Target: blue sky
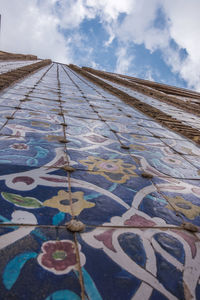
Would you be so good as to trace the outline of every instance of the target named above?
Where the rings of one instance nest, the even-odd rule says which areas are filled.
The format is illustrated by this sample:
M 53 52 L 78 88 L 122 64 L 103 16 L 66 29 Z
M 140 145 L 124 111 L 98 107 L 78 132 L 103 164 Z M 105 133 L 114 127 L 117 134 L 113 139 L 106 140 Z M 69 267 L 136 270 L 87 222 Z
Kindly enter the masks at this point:
M 144 43 L 138 44 L 131 42 L 125 44 L 120 42 L 118 38 L 114 38 L 112 42 L 107 46 L 105 45 L 109 38 L 109 35 L 101 21 L 102 20 L 98 16 L 92 19 L 86 19 L 81 22 L 78 32 L 82 37 L 82 45 L 73 43 L 74 59 L 79 66 L 87 66 L 112 72 L 118 71 L 116 72 L 127 74 L 138 77 L 183 87 L 187 87 L 187 82 L 180 77 L 178 73 L 173 73 L 169 65 L 163 59 L 162 51 L 158 49 L 152 52 L 145 47 Z M 126 47 L 126 56 L 131 59 L 129 66 L 125 69 L 122 67 L 116 70 L 118 56 L 117 50 L 121 47 Z M 155 23 L 157 27 L 164 25 L 164 19 L 159 10 Z M 72 36 L 76 33 L 76 29 L 60 31 L 66 36 Z M 171 44 L 175 50 L 177 46 L 176 44 L 172 39 Z M 125 13 L 119 15 L 119 19 L 125 17 Z M 183 54 L 183 49 L 179 50 L 181 57 Z M 88 52 L 90 58 L 88 60 Z
M 88 0 L 14 0 L 10 1 L 0 0 L 2 19 L 1 50 L 35 54 L 42 58 L 47 58 L 66 63 L 72 63 L 82 66 L 89 66 L 98 69 L 130 75 L 176 86 L 200 90 L 200 43 L 199 39 L 200 31 L 200 23 L 199 18 L 200 0 Z

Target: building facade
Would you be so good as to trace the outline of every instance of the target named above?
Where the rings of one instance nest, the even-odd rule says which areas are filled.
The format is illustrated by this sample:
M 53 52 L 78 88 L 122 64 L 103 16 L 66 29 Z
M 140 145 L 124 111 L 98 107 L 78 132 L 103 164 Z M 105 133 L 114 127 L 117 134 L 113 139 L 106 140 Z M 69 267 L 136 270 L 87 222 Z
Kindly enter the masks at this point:
M 199 93 L 118 74 L 109 73 L 87 68 L 80 68 L 74 65 L 66 65 L 40 60 L 35 57 L 19 58 L 9 56 L 8 60 L 0 59 L 0 208 L 0 299 L 40 300 L 131 300 L 200 299 L 200 236 L 199 232 L 200 218 L 200 126 Z

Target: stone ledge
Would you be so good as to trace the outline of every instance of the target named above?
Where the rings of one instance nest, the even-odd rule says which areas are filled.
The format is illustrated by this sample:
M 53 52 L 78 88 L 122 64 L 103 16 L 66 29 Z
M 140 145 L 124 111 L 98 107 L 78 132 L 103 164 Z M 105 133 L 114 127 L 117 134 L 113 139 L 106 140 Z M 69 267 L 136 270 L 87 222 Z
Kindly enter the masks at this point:
M 9 53 L 4 51 L 0 51 L 0 61 L 19 60 L 37 60 L 37 56 L 28 54 L 27 55 L 21 54 Z
M 133 97 L 118 89 L 98 78 L 89 73 L 85 70 L 80 68 L 76 65 L 70 64 L 69 67 L 71 69 L 88 79 L 92 82 L 100 86 L 104 89 L 108 91 L 112 94 L 120 98 L 124 102 L 140 111 L 153 119 L 157 122 L 171 130 L 187 138 L 200 145 L 200 131 L 182 123 L 182 122 L 168 115 L 156 108 Z
M 192 103 L 189 105 L 183 101 L 179 99 L 174 96 L 170 96 L 161 91 L 159 91 L 154 88 L 148 87 L 144 85 L 135 82 L 131 82 L 121 78 L 119 78 L 109 73 L 97 70 L 91 68 L 83 67 L 83 70 L 87 70 L 86 71 L 111 81 L 115 83 L 120 84 L 124 86 L 132 89 L 136 91 L 144 94 L 162 102 L 172 105 L 178 108 L 180 108 L 190 113 L 192 113 L 198 116 L 200 116 L 200 107 Z
M 25 77 L 39 69 L 50 64 L 51 64 L 51 60 L 42 60 L 42 61 L 25 66 L 19 68 L 2 74 L 0 74 L 0 90 L 1 90 L 7 87 L 17 81 Z

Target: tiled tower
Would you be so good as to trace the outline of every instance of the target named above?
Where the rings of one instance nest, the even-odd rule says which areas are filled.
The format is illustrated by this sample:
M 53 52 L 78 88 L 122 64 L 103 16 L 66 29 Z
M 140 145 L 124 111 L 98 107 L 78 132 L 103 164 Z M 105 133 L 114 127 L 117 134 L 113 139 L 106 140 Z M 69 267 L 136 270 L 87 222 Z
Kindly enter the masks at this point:
M 0 233 L 0 300 L 155 300 L 200 299 L 200 236 L 199 232 L 200 218 L 200 94 L 195 92 L 156 83 L 127 76 L 99 71 L 93 69 L 55 63 L 48 60 L 40 60 L 33 56 L 19 56 L 1 52 L 0 57 Z

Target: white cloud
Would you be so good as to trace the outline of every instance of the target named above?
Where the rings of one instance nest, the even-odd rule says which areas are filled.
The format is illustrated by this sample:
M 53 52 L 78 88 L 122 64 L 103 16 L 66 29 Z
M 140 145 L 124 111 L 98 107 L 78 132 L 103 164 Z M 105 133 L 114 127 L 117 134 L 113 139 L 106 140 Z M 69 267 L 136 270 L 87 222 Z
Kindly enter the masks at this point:
M 42 58 L 50 58 L 61 61 L 70 61 L 70 50 L 68 46 L 68 42 L 61 33 L 58 32 L 57 27 L 59 24 L 59 19 L 52 12 L 54 1 L 44 1 L 42 6 L 39 6 L 36 0 L 20 0 L 5 1 L 1 0 L 2 29 L 1 36 L 1 49 L 7 51 L 14 52 L 35 54 Z
M 154 81 L 153 72 L 153 70 L 149 67 L 147 67 L 147 70 L 145 74 L 145 79 L 147 80 Z
M 134 58 L 134 56 L 132 55 L 128 55 L 127 50 L 127 48 L 123 47 L 119 47 L 116 52 L 117 58 L 116 68 L 115 68 L 114 72 L 121 74 L 128 74 L 129 69 L 132 62 Z
M 108 32 L 110 36 L 108 43 L 109 45 L 114 37 L 112 26 L 117 19 L 119 14 L 122 12 L 128 13 L 132 4 L 132 0 L 108 0 L 58 0 L 14 0 L 10 1 L 4 0 L 0 0 L 2 20 L 1 49 L 6 51 L 24 53 L 31 53 L 37 55 L 42 58 L 50 57 L 54 60 L 67 63 L 71 62 L 75 62 L 74 47 L 77 40 L 79 26 L 84 19 L 91 19 L 98 16 Z M 62 34 L 61 30 L 78 30 L 73 37 L 69 35 L 67 37 Z
M 173 72 L 179 74 L 187 83 L 189 87 L 200 90 L 200 42 L 199 38 L 200 34 L 200 21 L 199 17 L 200 5 L 200 0 L 193 0 L 189 1 L 185 0 L 166 0 L 162 1 L 156 0 L 140 0 L 135 8 L 129 12 L 122 23 L 116 31 L 117 38 L 125 43 L 124 44 L 132 42 L 138 44 L 143 44 L 151 52 L 159 49 L 162 53 L 165 61 L 170 67 Z M 166 23 L 163 28 L 157 28 L 155 25 L 156 16 L 159 8 L 162 8 L 166 16 Z M 181 48 L 186 50 L 188 55 L 183 59 L 181 58 L 180 53 Z M 178 46 L 176 50 L 171 46 L 170 41 L 172 38 Z
M 131 0 L 122 0 L 124 1 L 118 0 L 86 0 L 86 3 L 88 7 L 93 8 L 94 12 L 99 15 L 101 16 L 102 20 L 109 22 L 109 23 L 116 20 L 118 17 L 120 13 L 127 13 L 131 10 L 133 5 L 135 5 L 135 1 Z
M 154 25 L 154 21 L 156 17 L 157 10 L 159 7 L 159 0 L 148 0 L 148 2 L 145 0 L 140 0 L 140 2 L 137 2 L 137 6 L 129 12 L 122 23 L 117 30 L 117 35 L 119 39 L 125 42 L 127 41 L 131 41 L 137 44 L 141 44 L 144 43 L 145 47 L 151 51 L 155 50 L 159 47 L 163 47 L 167 46 L 168 40 L 168 29 L 163 30 L 155 27 Z
M 56 8 L 54 4 L 55 11 L 58 15 L 59 21 L 59 25 L 63 28 L 68 29 L 72 29 L 78 27 L 80 24 L 85 18 L 90 19 L 94 17 L 95 17 L 95 12 L 92 7 L 88 7 L 83 0 L 58 0 L 56 4 Z
M 188 84 L 188 86 L 200 90 L 200 21 L 199 17 L 200 5 L 200 0 L 141 0 L 139 1 L 133 0 L 35 0 L 0 0 L 2 20 L 1 49 L 6 51 L 35 54 L 42 58 L 51 58 L 56 61 L 79 64 L 84 60 L 85 64 L 90 64 L 92 60 L 95 66 L 94 57 L 90 58 L 92 52 L 91 44 L 87 46 L 87 36 L 80 35 L 79 28 L 80 24 L 86 19 L 91 19 L 98 17 L 108 34 L 109 38 L 104 44 L 105 47 L 113 47 L 113 39 L 118 40 L 118 48 L 113 48 L 113 54 L 117 55 L 116 72 L 124 73 L 128 72 L 133 61 L 133 55 L 128 52 L 129 45 L 142 44 L 151 52 L 159 49 L 163 55 L 164 60 L 170 67 L 173 72 L 179 74 Z M 155 22 L 159 8 L 161 8 L 166 17 L 166 22 L 161 27 L 155 26 Z M 77 61 L 77 56 L 74 50 L 77 45 L 81 48 L 85 48 L 85 57 Z M 180 49 L 185 49 L 188 55 L 183 58 L 180 55 Z M 178 44 L 177 49 L 173 48 L 170 43 L 171 38 Z M 61 30 L 73 30 L 65 37 Z M 119 21 L 119 17 L 121 13 L 125 14 L 124 19 Z
M 200 20 L 199 16 L 200 6 L 200 1 L 198 0 L 183 1 L 179 0 L 173 1 L 169 0 L 167 1 L 165 0 L 164 5 L 165 10 L 170 20 L 170 35 L 176 42 L 180 47 L 186 49 L 188 56 L 182 61 L 176 62 L 170 65 L 173 67 L 175 65 L 175 66 L 180 75 L 187 81 L 189 86 L 195 88 L 200 91 L 200 38 L 199 40 L 200 32 Z

